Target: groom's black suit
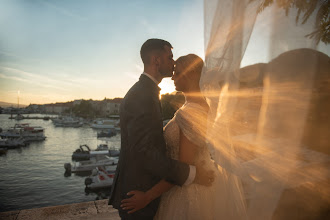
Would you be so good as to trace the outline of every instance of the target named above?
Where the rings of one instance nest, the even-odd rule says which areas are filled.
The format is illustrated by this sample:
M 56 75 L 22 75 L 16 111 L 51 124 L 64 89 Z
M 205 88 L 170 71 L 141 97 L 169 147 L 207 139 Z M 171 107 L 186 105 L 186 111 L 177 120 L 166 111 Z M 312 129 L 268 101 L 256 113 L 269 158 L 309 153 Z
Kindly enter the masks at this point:
M 114 208 L 118 209 L 120 213 L 137 219 L 141 219 L 154 216 L 157 210 L 159 203 L 159 198 L 154 200 L 146 207 L 132 214 L 128 214 L 120 208 L 121 200 L 128 198 L 127 192 L 134 190 L 147 191 L 162 179 L 165 179 L 170 182 L 177 185 L 183 185 L 189 174 L 189 167 L 188 165 L 166 157 L 166 147 L 163 135 L 163 127 L 161 109 L 159 98 L 159 87 L 148 77 L 142 74 L 139 80 L 128 92 L 121 103 L 120 112 L 121 140 L 121 149 L 120 156 L 110 196 L 109 202 Z

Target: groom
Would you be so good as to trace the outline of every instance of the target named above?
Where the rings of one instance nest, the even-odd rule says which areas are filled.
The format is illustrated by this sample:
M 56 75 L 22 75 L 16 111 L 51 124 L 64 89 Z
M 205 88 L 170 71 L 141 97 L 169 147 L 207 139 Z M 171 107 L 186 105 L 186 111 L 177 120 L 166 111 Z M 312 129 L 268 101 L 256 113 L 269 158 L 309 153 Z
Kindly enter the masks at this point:
M 158 85 L 164 77 L 171 77 L 174 69 L 174 63 L 172 51 L 172 45 L 167 41 L 159 39 L 149 39 L 142 45 L 140 53 L 144 66 L 144 71 L 139 80 L 127 93 L 122 101 L 120 109 L 121 143 L 121 149 L 119 161 L 116 171 L 109 201 L 109 205 L 113 205 L 114 208 L 118 209 L 121 219 L 153 219 L 154 215 L 156 214 L 160 199 L 158 198 L 154 200 L 144 208 L 131 214 L 121 208 L 121 200 L 128 198 L 127 192 L 134 190 L 147 191 L 162 179 L 166 179 L 169 182 L 178 185 L 187 185 L 193 182 L 206 185 L 213 181 L 213 174 L 199 167 L 192 166 L 166 157 L 166 145 L 163 136 L 163 132 L 162 113 L 159 98 L 159 93 L 160 89 Z

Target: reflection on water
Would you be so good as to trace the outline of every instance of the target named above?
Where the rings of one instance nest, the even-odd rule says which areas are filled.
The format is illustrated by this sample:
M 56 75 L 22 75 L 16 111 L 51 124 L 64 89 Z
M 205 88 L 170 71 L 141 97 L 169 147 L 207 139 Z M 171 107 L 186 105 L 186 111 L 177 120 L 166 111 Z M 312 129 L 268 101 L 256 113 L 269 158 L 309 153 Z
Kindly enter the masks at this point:
M 87 144 L 91 149 L 95 149 L 98 145 L 107 141 L 97 139 L 97 130 L 88 127 L 74 128 L 67 128 L 55 127 L 51 121 L 37 120 L 30 119 L 19 121 L 19 123 L 30 123 L 30 125 L 45 127 L 45 132 L 46 140 L 42 142 L 34 142 L 26 147 L 10 150 L 4 155 L 0 156 L 0 171 L 1 175 L 0 182 L 0 212 L 6 211 L 26 209 L 41 207 L 67 204 L 90 201 L 107 198 L 110 192 L 109 188 L 95 192 L 91 191 L 85 192 L 84 177 L 73 174 L 67 177 L 64 176 L 64 163 L 71 162 L 72 153 L 83 144 Z M 15 125 L 18 121 L 8 119 L 9 115 L 0 114 L 0 127 L 4 130 Z M 109 139 L 108 143 L 109 147 L 120 148 L 120 134 Z

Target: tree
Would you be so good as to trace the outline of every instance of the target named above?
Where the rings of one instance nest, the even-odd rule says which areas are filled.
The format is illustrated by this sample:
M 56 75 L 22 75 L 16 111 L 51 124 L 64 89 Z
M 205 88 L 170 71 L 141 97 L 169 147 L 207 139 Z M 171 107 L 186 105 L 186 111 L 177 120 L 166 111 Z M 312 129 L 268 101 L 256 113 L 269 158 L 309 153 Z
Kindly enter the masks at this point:
M 161 103 L 163 115 L 163 119 L 169 119 L 173 118 L 175 112 L 184 104 L 185 100 L 184 95 L 181 93 L 177 93 L 175 94 L 165 94 L 161 96 Z
M 82 117 L 92 117 L 94 114 L 94 110 L 92 104 L 87 100 L 82 100 L 80 104 L 75 106 L 72 108 L 72 112 L 77 116 Z
M 330 8 L 330 0 L 264 0 L 259 6 L 258 13 L 262 12 L 266 8 L 276 2 L 279 7 L 285 10 L 287 16 L 291 8 L 296 8 L 298 9 L 296 17 L 296 23 L 298 23 L 300 19 L 300 15 L 303 14 L 301 23 L 304 25 L 313 13 L 318 7 L 320 5 L 316 15 L 315 30 L 311 33 L 305 36 L 307 37 L 315 39 L 317 44 L 321 41 L 326 44 L 330 43 L 330 14 L 329 16 Z M 250 0 L 251 2 L 256 0 Z

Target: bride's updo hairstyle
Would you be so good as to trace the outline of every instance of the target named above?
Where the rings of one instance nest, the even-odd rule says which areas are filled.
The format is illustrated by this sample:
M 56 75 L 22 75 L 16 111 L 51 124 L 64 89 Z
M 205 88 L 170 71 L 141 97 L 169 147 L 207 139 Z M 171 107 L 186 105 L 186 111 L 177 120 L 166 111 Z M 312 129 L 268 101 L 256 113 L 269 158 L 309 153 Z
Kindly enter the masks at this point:
M 203 60 L 198 56 L 194 54 L 187 54 L 189 55 L 179 57 L 176 61 L 176 64 L 180 64 L 184 69 L 184 72 L 182 72 L 189 81 L 189 83 L 196 83 L 196 87 L 198 84 L 198 89 L 199 87 L 199 83 L 203 66 L 204 64 Z

